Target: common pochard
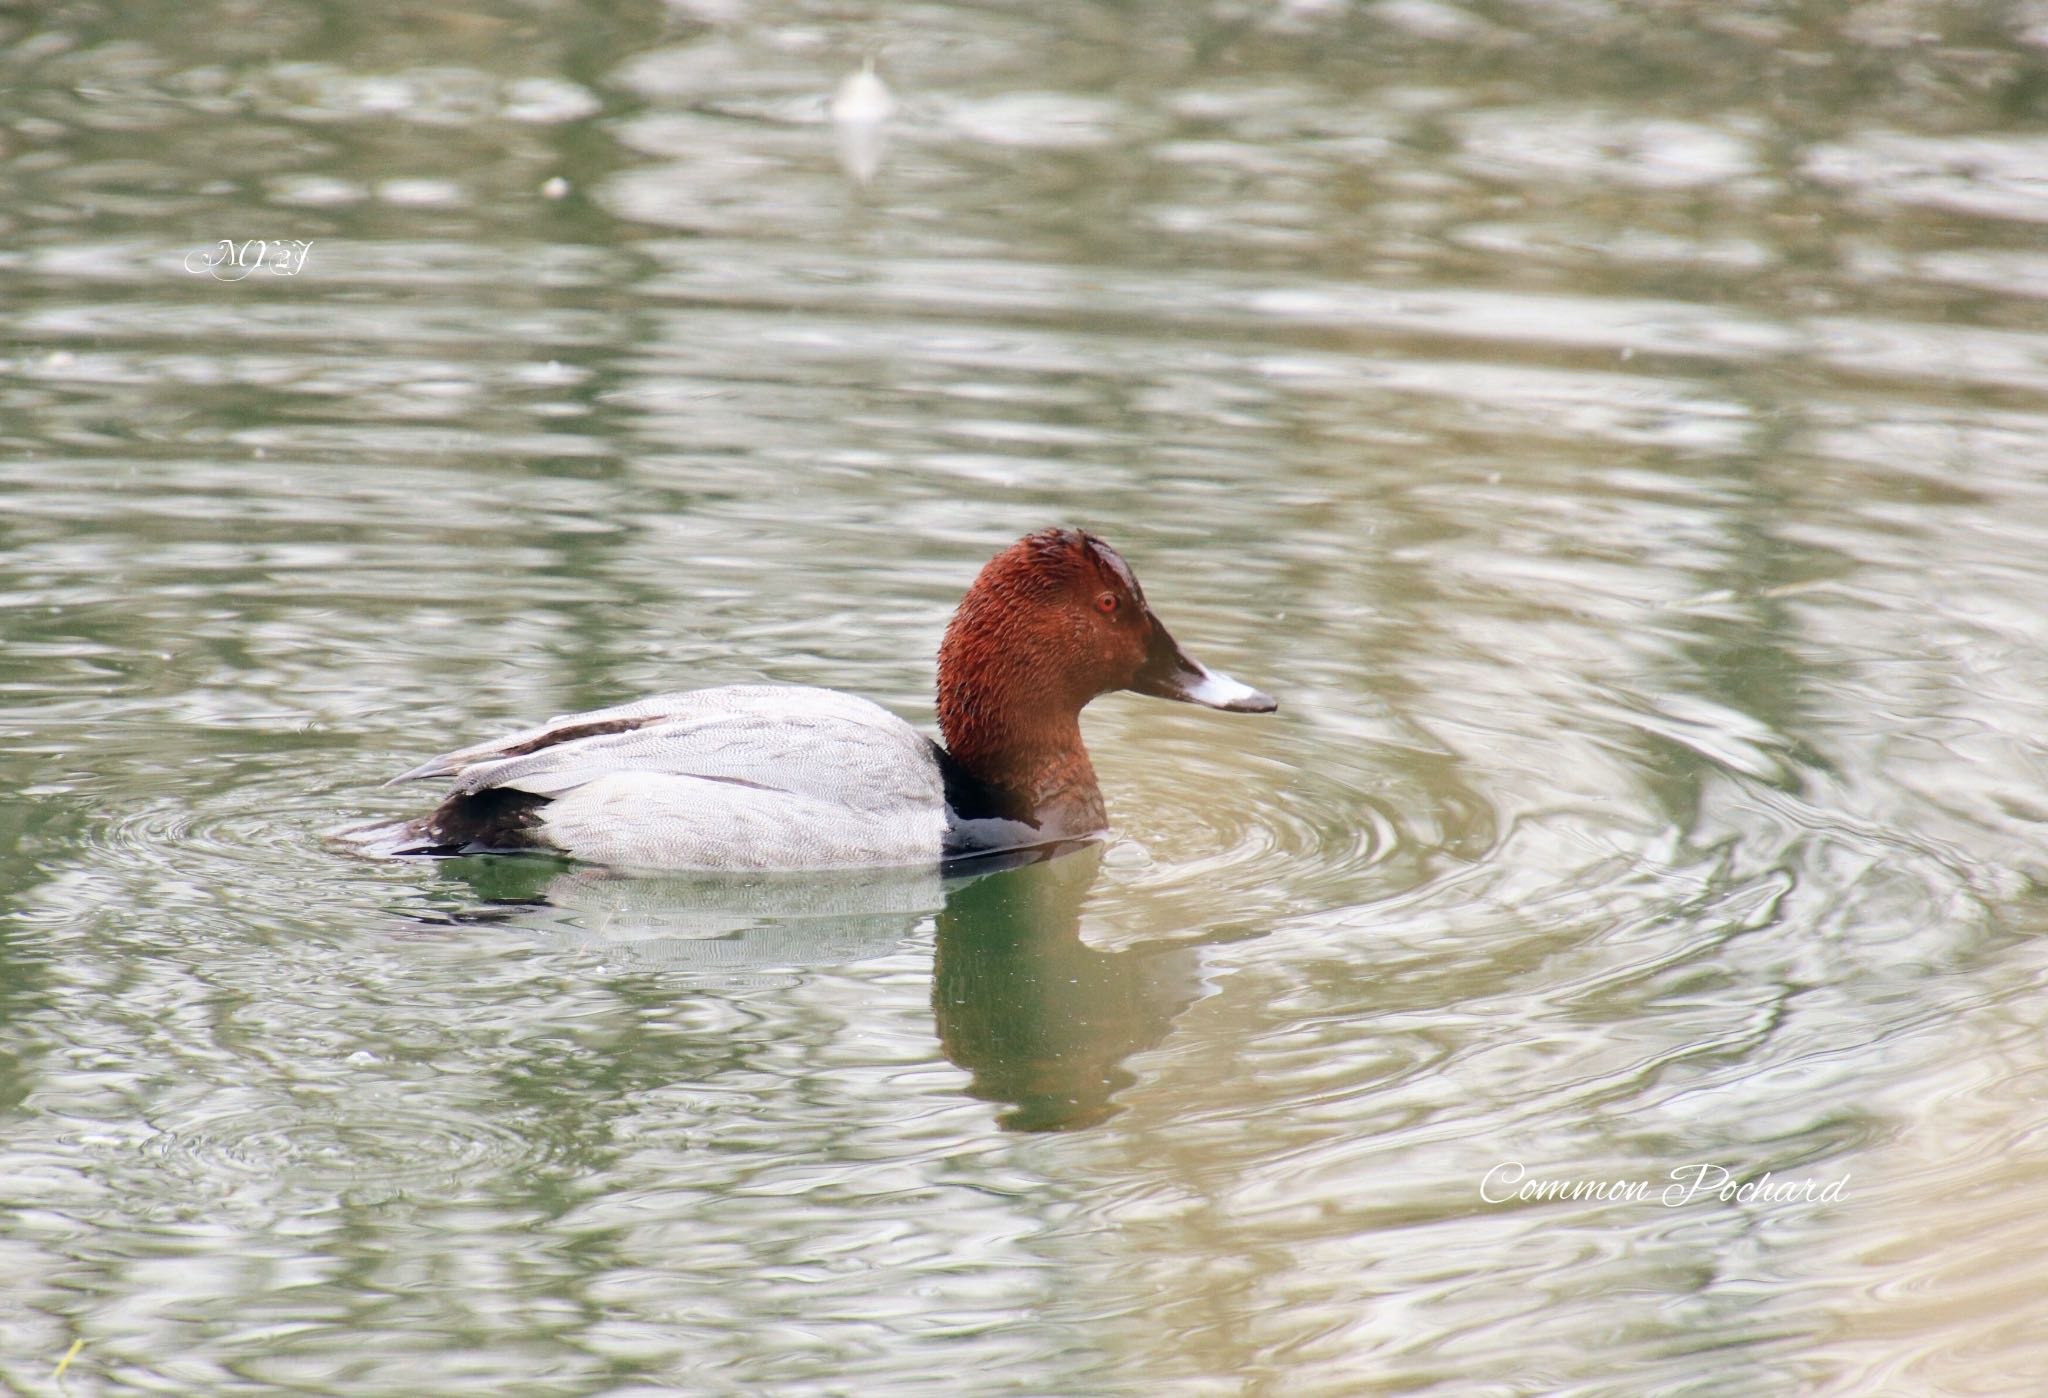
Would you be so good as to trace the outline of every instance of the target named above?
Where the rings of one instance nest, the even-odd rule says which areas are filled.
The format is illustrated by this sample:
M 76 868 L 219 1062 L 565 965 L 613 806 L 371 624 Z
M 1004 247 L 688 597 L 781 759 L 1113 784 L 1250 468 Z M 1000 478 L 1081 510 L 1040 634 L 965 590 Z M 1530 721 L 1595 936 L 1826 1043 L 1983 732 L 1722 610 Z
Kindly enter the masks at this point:
M 1106 811 L 1079 727 L 1079 713 L 1095 696 L 1121 689 L 1236 712 L 1271 712 L 1276 700 L 1188 658 L 1150 609 L 1135 575 L 1111 546 L 1083 530 L 1047 529 L 1018 541 L 984 566 L 947 627 L 938 660 L 938 715 L 943 747 L 870 700 L 816 687 L 740 685 L 673 693 L 568 716 L 426 761 L 393 781 L 454 777 L 449 794 L 428 816 L 360 832 L 366 842 L 395 855 L 543 850 L 607 865 L 679 869 L 772 870 L 939 863 L 1087 838 L 1103 833 Z

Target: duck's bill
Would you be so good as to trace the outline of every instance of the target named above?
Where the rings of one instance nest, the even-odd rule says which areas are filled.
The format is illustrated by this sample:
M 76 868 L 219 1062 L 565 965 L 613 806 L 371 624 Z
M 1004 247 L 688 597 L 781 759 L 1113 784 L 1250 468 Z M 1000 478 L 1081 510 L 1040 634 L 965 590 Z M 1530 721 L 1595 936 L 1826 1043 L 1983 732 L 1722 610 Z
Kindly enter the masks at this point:
M 1167 632 L 1155 620 L 1153 638 L 1146 664 L 1130 686 L 1135 693 L 1192 703 L 1230 712 L 1261 713 L 1276 711 L 1278 700 L 1221 672 L 1207 668 L 1182 652 Z

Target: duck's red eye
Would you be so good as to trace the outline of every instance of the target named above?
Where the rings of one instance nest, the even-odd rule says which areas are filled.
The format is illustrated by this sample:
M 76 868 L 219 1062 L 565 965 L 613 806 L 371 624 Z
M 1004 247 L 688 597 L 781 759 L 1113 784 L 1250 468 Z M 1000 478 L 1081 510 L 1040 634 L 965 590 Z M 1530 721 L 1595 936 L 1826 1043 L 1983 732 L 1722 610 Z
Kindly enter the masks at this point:
M 1115 593 L 1105 591 L 1096 598 L 1095 604 L 1098 611 L 1106 615 L 1112 615 L 1116 613 L 1120 604 L 1119 599 Z

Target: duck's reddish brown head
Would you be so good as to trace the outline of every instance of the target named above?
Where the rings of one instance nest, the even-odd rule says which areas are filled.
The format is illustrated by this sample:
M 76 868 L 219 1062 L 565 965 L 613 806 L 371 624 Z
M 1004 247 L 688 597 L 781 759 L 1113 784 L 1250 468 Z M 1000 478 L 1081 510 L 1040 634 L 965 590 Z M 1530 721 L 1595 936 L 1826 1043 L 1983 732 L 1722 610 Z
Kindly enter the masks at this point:
M 1278 702 L 1190 659 L 1152 612 L 1131 569 L 1108 543 L 1081 530 L 1047 529 L 1021 539 L 985 565 L 948 626 L 939 656 L 939 720 L 950 753 L 977 778 L 1020 793 L 1035 805 L 1067 799 L 1091 804 L 1099 828 L 1102 806 L 1078 727 L 1079 710 L 1100 694 L 1122 689 L 1239 712 L 1272 712 Z

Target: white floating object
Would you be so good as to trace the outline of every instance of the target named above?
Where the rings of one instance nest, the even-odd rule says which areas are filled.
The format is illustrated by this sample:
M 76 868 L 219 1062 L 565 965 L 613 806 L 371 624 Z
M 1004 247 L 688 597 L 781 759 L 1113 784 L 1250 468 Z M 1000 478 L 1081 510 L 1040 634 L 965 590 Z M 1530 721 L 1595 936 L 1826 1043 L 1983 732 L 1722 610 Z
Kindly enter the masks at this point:
M 886 122 L 894 113 L 896 105 L 892 92 L 875 71 L 873 56 L 864 57 L 862 68 L 841 81 L 831 101 L 830 112 L 833 121 L 840 126 L 858 125 L 877 126 Z
M 830 101 L 829 112 L 836 129 L 839 160 L 848 175 L 863 186 L 870 182 L 881 166 L 887 145 L 885 127 L 897 108 L 894 96 L 884 81 L 875 73 L 873 56 L 865 58 L 861 69 L 842 80 Z

